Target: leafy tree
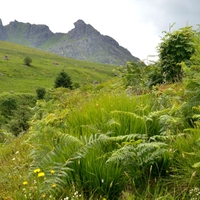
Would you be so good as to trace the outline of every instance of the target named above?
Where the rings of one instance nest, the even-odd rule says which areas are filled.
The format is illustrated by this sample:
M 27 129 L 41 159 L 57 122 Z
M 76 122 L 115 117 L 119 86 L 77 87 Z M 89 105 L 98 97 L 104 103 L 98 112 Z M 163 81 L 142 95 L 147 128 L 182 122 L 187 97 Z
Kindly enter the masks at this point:
M 195 51 L 195 47 L 194 40 L 195 33 L 192 28 L 193 27 L 187 26 L 182 28 L 178 30 L 171 32 L 165 32 L 165 36 L 162 39 L 162 41 L 158 48 L 159 55 L 160 59 L 161 73 L 163 76 L 166 82 L 174 82 L 181 81 L 183 76 L 183 74 L 182 69 L 180 63 L 183 62 L 188 62 Z
M 32 59 L 28 56 L 24 58 L 24 64 L 28 66 L 30 66 L 31 62 L 32 64 Z
M 66 72 L 62 71 L 58 74 L 58 75 L 55 81 L 55 88 L 62 87 L 72 89 L 72 83 L 71 78 Z

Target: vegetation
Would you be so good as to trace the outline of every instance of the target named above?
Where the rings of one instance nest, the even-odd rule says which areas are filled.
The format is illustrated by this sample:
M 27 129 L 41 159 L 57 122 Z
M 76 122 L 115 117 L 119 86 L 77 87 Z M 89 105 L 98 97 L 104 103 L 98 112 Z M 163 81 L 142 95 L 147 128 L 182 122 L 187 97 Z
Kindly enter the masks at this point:
M 0 92 L 24 93 L 28 93 L 35 94 L 36 89 L 41 88 L 41 87 L 46 89 L 46 91 L 54 88 L 54 82 L 57 75 L 63 70 L 70 76 L 72 80 L 74 85 L 85 86 L 91 87 L 94 82 L 102 83 L 114 77 L 119 74 L 117 71 L 118 66 L 102 64 L 84 61 L 81 61 L 68 58 L 45 52 L 35 49 L 26 47 L 11 43 L 0 41 Z M 34 62 L 31 65 L 31 67 L 26 67 L 23 62 L 23 60 L 26 56 L 26 54 L 30 56 Z M 4 60 L 5 54 L 8 58 L 8 60 Z
M 55 81 L 55 88 L 62 87 L 72 89 L 72 84 L 71 77 L 65 72 L 63 71 L 59 73 Z
M 162 38 L 162 42 L 158 48 L 160 56 L 160 60 L 161 72 L 163 76 L 163 80 L 166 82 L 174 82 L 181 81 L 183 76 L 183 72 L 180 64 L 181 62 L 185 62 L 189 64 L 191 58 L 195 51 L 195 47 L 194 40 L 195 33 L 190 26 L 187 26 L 175 31 L 164 34 L 166 35 Z
M 37 95 L 37 99 L 44 99 L 46 92 L 45 88 L 37 88 L 36 91 Z
M 32 59 L 30 57 L 26 56 L 24 59 L 24 64 L 28 66 L 30 66 L 32 62 Z
M 16 95 L 8 93 L 1 97 L 0 105 L 2 114 L 0 136 L 0 162 L 1 166 L 0 177 L 0 193 L 2 199 L 56 199 L 109 200 L 166 199 L 198 199 L 200 192 L 200 140 L 199 136 L 200 130 L 200 92 L 199 88 L 200 76 L 200 50 L 197 44 L 199 37 L 198 31 L 194 31 L 194 44 L 195 50 L 191 57 L 179 63 L 182 71 L 180 80 L 154 85 L 152 81 L 156 71 L 159 75 L 158 65 L 161 66 L 162 60 L 155 64 L 147 66 L 142 63 L 129 63 L 124 67 L 120 68 L 120 76 L 103 83 L 91 85 L 82 85 L 78 88 L 73 90 L 62 87 L 46 90 L 44 98 L 37 98 L 33 104 L 29 102 L 30 115 L 28 119 L 22 118 L 27 122 L 28 128 L 21 130 L 19 134 L 13 129 L 9 128 L 12 120 L 17 121 L 14 113 L 22 111 L 24 97 L 18 99 Z M 25 97 L 29 99 L 30 95 Z

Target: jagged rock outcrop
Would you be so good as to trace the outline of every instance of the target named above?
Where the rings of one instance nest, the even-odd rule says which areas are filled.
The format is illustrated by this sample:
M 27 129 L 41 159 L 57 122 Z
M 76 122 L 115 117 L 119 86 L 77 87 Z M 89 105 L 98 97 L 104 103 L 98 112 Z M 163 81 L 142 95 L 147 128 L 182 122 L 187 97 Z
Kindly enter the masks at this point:
M 0 40 L 5 40 L 6 38 L 6 32 L 4 27 L 2 23 L 2 21 L 0 18 Z
M 65 34 L 63 33 L 54 33 L 50 31 L 48 26 L 44 25 L 38 25 L 27 23 L 18 22 L 16 20 L 4 27 L 0 20 L 0 39 L 33 47 L 37 48 L 64 56 L 74 58 L 74 59 L 85 60 L 103 63 L 120 65 L 124 65 L 128 61 L 137 62 L 139 59 L 133 56 L 129 51 L 118 44 L 119 43 L 109 36 L 105 36 L 103 35 L 89 24 L 86 24 L 83 20 L 79 20 L 74 23 L 75 28 Z
M 52 36 L 55 35 L 49 29 L 49 27 L 45 25 L 37 25 L 33 24 L 33 25 L 29 23 L 25 23 L 19 22 L 15 20 L 14 22 L 10 22 L 9 24 L 5 26 L 5 32 L 7 33 L 7 37 L 6 40 L 12 42 L 37 48 L 37 47 L 41 45 Z
M 117 41 L 112 38 L 108 36 L 104 36 L 90 25 L 81 20 L 79 20 L 73 24 L 76 27 L 67 33 L 65 39 L 53 46 L 47 50 L 64 56 L 65 56 L 82 60 L 88 60 L 96 62 L 112 64 L 123 65 L 128 61 L 137 62 L 139 59 L 131 55 L 131 53 L 126 49 L 120 46 Z

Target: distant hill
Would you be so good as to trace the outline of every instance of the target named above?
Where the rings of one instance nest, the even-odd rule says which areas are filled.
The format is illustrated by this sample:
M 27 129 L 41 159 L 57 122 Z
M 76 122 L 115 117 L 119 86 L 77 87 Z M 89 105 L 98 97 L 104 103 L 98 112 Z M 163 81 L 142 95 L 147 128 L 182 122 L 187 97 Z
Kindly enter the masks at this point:
M 35 93 L 36 89 L 40 87 L 50 89 L 54 87 L 54 82 L 57 75 L 63 70 L 68 73 L 72 80 L 74 87 L 81 86 L 94 85 L 102 83 L 111 79 L 115 79 L 119 73 L 118 70 L 119 66 L 97 63 L 80 60 L 76 60 L 71 58 L 68 58 L 33 48 L 27 47 L 26 46 L 0 40 L 0 93 L 7 92 L 18 93 L 16 92 L 25 93 Z M 26 56 L 29 56 L 33 61 L 29 67 L 25 65 L 23 61 Z
M 24 23 L 16 21 L 12 22 L 5 26 L 4 27 L 0 18 L 0 40 L 2 40 L 24 45 L 27 46 L 36 48 L 58 54 L 63 56 L 80 60 L 85 60 L 102 63 L 120 65 L 125 65 L 127 61 L 138 62 L 139 58 L 133 56 L 128 50 L 121 46 L 112 38 L 108 36 L 104 36 L 90 25 L 85 23 L 83 20 L 79 20 L 73 24 L 76 27 L 67 33 L 54 33 L 50 30 L 48 26 L 44 25 L 37 25 L 28 23 Z

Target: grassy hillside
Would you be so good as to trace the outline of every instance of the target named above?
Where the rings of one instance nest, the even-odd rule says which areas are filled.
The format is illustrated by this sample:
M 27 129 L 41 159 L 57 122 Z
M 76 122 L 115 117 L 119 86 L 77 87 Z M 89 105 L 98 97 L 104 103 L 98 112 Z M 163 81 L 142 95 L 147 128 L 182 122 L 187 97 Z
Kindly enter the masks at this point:
M 92 83 L 95 81 L 102 82 L 111 78 L 115 76 L 113 70 L 117 68 L 117 66 L 108 65 L 76 60 L 68 58 L 63 57 L 49 53 L 19 45 L 2 41 L 0 41 L 0 92 L 8 91 L 19 92 L 33 93 L 38 87 L 51 88 L 54 86 L 54 81 L 57 75 L 60 71 L 64 69 L 71 77 L 73 83 L 86 84 Z M 30 67 L 24 65 L 23 61 L 26 56 L 29 56 L 33 61 Z M 8 56 L 8 60 L 3 59 L 6 56 Z
M 9 93 L 0 95 L 0 200 L 40 200 L 45 199 L 52 200 L 147 200 L 186 200 L 199 199 L 200 193 L 200 57 L 200 50 L 192 58 L 190 64 L 181 62 L 183 73 L 182 81 L 173 83 L 169 82 L 155 85 L 150 88 L 145 85 L 148 81 L 147 73 L 153 69 L 148 66 L 142 68 L 132 63 L 127 63 L 126 68 L 123 68 L 121 76 L 105 83 L 90 87 L 81 87 L 74 90 L 63 88 L 57 88 L 53 90 L 48 90 L 44 99 L 36 101 L 36 97 L 32 94 L 23 94 Z M 84 74 L 91 71 L 91 66 L 82 67 L 79 72 Z M 13 81 L 18 76 L 26 78 L 22 72 L 14 75 Z M 35 68 L 43 72 L 44 68 L 39 68 L 31 66 L 32 74 Z M 31 56 L 37 55 L 38 60 L 43 61 L 37 53 Z M 50 58 L 46 60 L 47 64 L 52 62 Z M 98 69 L 104 71 L 107 67 Z M 97 73 L 101 78 L 103 73 Z M 64 64 L 64 60 L 58 62 Z

